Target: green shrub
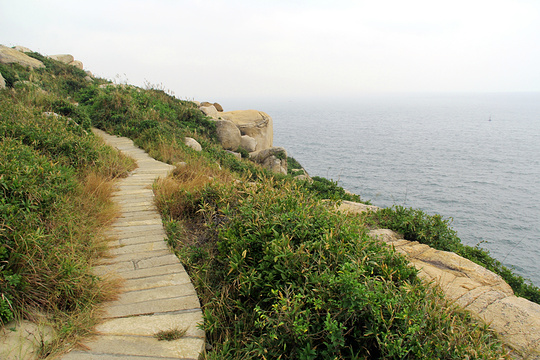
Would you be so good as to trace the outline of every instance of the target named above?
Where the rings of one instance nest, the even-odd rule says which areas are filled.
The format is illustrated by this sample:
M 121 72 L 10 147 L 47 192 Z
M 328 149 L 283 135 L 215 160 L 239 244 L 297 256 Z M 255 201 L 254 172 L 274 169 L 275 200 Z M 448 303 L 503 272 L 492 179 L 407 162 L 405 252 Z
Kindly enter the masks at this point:
M 405 259 L 369 237 L 360 223 L 349 217 L 335 213 L 292 182 L 267 180 L 235 189 L 229 185 L 211 184 L 199 194 L 199 210 L 167 220 L 170 243 L 176 248 L 193 279 L 203 303 L 206 335 L 213 348 L 205 357 L 211 359 L 265 358 L 272 359 L 332 359 L 336 358 L 409 359 L 425 358 L 462 359 L 468 356 L 496 359 L 503 351 L 484 326 L 476 325 L 468 315 L 448 308 L 441 294 L 422 285 Z M 199 231 L 190 232 L 181 223 L 200 223 L 205 222 L 206 230 L 204 235 Z M 171 202 L 159 201 L 163 214 L 170 214 Z

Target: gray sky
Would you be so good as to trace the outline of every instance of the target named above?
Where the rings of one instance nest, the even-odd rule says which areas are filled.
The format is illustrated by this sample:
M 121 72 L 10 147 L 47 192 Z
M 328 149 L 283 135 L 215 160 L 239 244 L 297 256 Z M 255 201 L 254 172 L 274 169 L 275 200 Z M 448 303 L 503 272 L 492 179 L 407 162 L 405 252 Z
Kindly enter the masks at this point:
M 140 85 L 147 81 L 173 91 L 178 98 L 217 101 L 230 98 L 311 97 L 351 97 L 383 92 L 475 92 L 540 91 L 540 0 L 372 0 L 368 1 L 324 0 L 150 0 L 87 0 L 0 0 L 0 43 L 9 46 L 22 45 L 44 54 L 71 53 L 97 76 Z

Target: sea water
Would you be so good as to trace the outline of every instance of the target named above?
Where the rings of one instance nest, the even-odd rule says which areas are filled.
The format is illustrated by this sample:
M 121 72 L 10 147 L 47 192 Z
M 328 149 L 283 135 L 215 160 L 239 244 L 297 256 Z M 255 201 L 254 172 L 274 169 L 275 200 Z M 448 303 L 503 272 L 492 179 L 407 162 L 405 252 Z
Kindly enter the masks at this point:
M 303 165 L 311 176 L 321 176 L 338 181 L 341 186 L 382 207 L 401 205 L 420 209 L 430 214 L 437 213 L 454 220 L 451 225 L 465 245 L 482 247 L 505 265 L 514 268 L 516 272 L 540 287 L 540 93 L 493 94 L 396 95 L 362 96 L 353 99 L 332 101 L 309 99 L 293 101 L 264 101 L 253 105 L 272 116 L 274 123 L 274 146 L 282 146 Z

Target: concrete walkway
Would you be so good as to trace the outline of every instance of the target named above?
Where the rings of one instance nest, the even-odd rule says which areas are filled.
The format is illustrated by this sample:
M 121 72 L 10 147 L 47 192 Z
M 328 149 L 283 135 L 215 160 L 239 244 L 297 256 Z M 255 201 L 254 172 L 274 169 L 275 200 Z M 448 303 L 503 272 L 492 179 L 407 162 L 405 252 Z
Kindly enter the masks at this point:
M 139 167 L 128 177 L 118 181 L 118 190 L 114 195 L 114 199 L 121 209 L 121 215 L 112 226 L 108 235 L 115 239 L 111 244 L 113 258 L 96 268 L 97 275 L 114 276 L 124 279 L 122 292 L 118 300 L 106 305 L 105 321 L 97 327 L 98 336 L 84 343 L 83 348 L 75 349 L 62 357 L 63 360 L 75 360 L 98 359 L 102 360 L 135 359 L 139 360 L 164 359 L 197 359 L 204 346 L 206 334 L 196 326 L 202 322 L 202 314 L 196 293 L 188 275 L 176 256 L 170 252 L 164 240 L 165 234 L 160 216 L 154 204 L 151 186 L 156 178 L 166 176 L 173 166 L 152 159 L 142 150 L 134 146 L 132 140 L 109 135 L 99 130 L 93 130 L 110 145 L 117 148 L 127 155 L 136 159 Z M 179 339 L 171 341 L 158 341 L 155 337 L 156 333 L 173 329 L 186 330 L 186 334 Z

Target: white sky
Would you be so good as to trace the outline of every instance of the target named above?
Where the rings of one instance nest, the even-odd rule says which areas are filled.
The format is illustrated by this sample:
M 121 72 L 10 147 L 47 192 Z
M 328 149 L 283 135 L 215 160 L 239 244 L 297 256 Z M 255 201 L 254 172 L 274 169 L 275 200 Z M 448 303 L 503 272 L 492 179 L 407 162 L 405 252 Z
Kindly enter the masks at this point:
M 120 75 L 120 80 L 139 85 L 147 81 L 173 91 L 178 98 L 216 101 L 238 98 L 354 97 L 369 93 L 392 92 L 480 92 L 540 91 L 540 0 L 459 0 L 447 1 L 425 0 L 229 0 L 225 1 L 213 0 L 91 0 L 0 0 L 0 43 L 9 46 L 22 45 L 44 54 L 70 53 L 96 75 L 110 79 Z

